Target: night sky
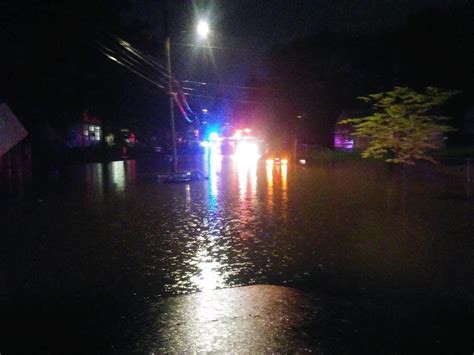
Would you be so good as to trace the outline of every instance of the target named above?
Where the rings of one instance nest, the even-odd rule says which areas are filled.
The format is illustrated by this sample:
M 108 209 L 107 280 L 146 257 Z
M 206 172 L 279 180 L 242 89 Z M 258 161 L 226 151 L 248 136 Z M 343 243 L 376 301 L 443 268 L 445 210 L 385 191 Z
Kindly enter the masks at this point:
M 226 48 L 231 54 L 225 53 L 226 49 L 213 50 L 222 76 L 234 83 L 245 76 L 239 73 L 245 73 L 267 53 L 271 48 L 314 35 L 323 31 L 353 34 L 367 34 L 391 32 L 405 25 L 410 16 L 424 9 L 438 9 L 448 13 L 467 5 L 469 0 L 420 0 L 416 1 L 404 0 L 398 1 L 378 0 L 345 1 L 317 0 L 299 0 L 295 1 L 275 0 L 266 1 L 244 0 L 234 1 L 212 1 L 196 3 L 201 16 L 209 19 L 214 32 L 213 45 Z M 189 29 L 189 19 L 191 14 L 197 12 L 189 2 L 173 2 L 174 6 L 172 11 L 174 32 L 181 28 Z

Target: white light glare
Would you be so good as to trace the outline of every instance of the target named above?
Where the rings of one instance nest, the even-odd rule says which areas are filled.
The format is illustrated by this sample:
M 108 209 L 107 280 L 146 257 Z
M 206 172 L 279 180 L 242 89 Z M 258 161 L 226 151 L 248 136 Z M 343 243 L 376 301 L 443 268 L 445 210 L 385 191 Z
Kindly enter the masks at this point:
M 254 159 L 260 157 L 259 152 L 258 145 L 254 143 L 242 142 L 237 145 L 236 150 L 236 154 L 239 158 L 250 159 Z
M 207 38 L 208 35 L 210 30 L 209 28 L 209 24 L 205 21 L 200 21 L 197 26 L 197 31 L 198 35 L 202 38 Z

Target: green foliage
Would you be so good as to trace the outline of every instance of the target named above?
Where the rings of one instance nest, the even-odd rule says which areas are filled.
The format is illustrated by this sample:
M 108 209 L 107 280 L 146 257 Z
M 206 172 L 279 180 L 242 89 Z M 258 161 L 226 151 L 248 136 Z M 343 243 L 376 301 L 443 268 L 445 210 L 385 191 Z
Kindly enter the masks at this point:
M 458 91 L 450 91 L 428 86 L 422 94 L 406 87 L 396 87 L 391 91 L 374 94 L 358 98 L 368 103 L 372 104 L 373 114 L 365 117 L 348 119 L 340 122 L 340 124 L 353 124 L 355 131 L 353 135 L 368 138 L 368 145 L 361 155 L 366 158 L 372 157 L 385 160 L 386 162 L 408 164 L 413 165 L 418 160 L 425 160 L 435 163 L 437 162 L 429 155 L 430 151 L 443 148 L 446 133 L 455 130 L 449 126 L 441 123 L 449 118 L 448 117 L 431 114 L 432 110 L 441 105 L 453 96 L 459 93 Z

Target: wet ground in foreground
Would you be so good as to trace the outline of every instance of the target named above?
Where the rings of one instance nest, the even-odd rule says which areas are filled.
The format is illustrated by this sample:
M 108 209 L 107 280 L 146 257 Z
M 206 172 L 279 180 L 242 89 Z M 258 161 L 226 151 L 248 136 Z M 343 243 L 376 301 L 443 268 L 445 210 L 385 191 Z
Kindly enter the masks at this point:
M 221 306 L 227 298 L 255 300 L 241 307 L 253 307 L 261 303 L 272 325 L 262 328 L 262 337 L 275 340 L 273 351 L 278 349 L 279 339 L 295 339 L 298 348 L 327 352 L 403 352 L 429 350 L 450 352 L 473 349 L 472 330 L 474 291 L 474 202 L 465 198 L 462 178 L 445 176 L 431 170 L 411 172 L 405 191 L 399 174 L 379 165 L 355 162 L 304 168 L 211 155 L 207 160 L 194 166 L 209 173 L 209 180 L 185 184 L 162 184 L 154 178 L 156 167 L 148 162 L 125 161 L 72 167 L 55 175 L 34 198 L 13 204 L 1 213 L 6 237 L 0 242 L 5 249 L 0 276 L 6 350 L 33 349 L 37 352 L 58 351 L 127 352 L 170 351 L 191 341 L 177 336 L 198 328 L 191 315 L 201 311 L 199 304 Z M 255 289 L 240 288 L 222 291 L 213 290 L 259 284 L 287 286 L 293 288 Z M 284 327 L 273 319 L 272 311 L 289 319 Z M 196 344 L 186 350 L 220 350 Z M 301 304 L 302 322 L 298 322 L 296 308 Z M 262 326 L 248 318 L 240 324 Z M 172 316 L 184 304 L 189 311 Z M 201 303 L 203 295 L 216 295 L 205 301 Z M 170 330 L 174 326 L 181 330 L 174 335 Z

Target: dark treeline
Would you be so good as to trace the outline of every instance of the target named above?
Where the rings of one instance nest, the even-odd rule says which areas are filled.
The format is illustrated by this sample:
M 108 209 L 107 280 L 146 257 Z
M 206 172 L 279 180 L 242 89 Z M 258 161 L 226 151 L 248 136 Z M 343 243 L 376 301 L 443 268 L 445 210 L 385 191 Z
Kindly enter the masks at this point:
M 266 81 L 254 84 L 267 85 L 277 91 L 261 93 L 259 98 L 268 103 L 259 109 L 266 112 L 267 126 L 272 128 L 275 136 L 293 134 L 297 128 L 300 139 L 331 147 L 334 125 L 341 111 L 356 114 L 363 112 L 365 108 L 355 99 L 359 96 L 390 89 L 394 86 L 408 86 L 416 89 L 431 86 L 462 90 L 462 94 L 446 110 L 455 119 L 451 122 L 458 130 L 451 138 L 451 143 L 466 143 L 473 137 L 469 135 L 469 124 L 465 118 L 467 110 L 474 105 L 474 20 L 472 7 L 455 11 L 449 14 L 433 10 L 428 10 L 410 18 L 402 29 L 392 33 L 355 35 L 343 34 L 333 31 L 320 32 L 317 36 L 274 49 L 269 55 L 267 61 L 269 72 Z

